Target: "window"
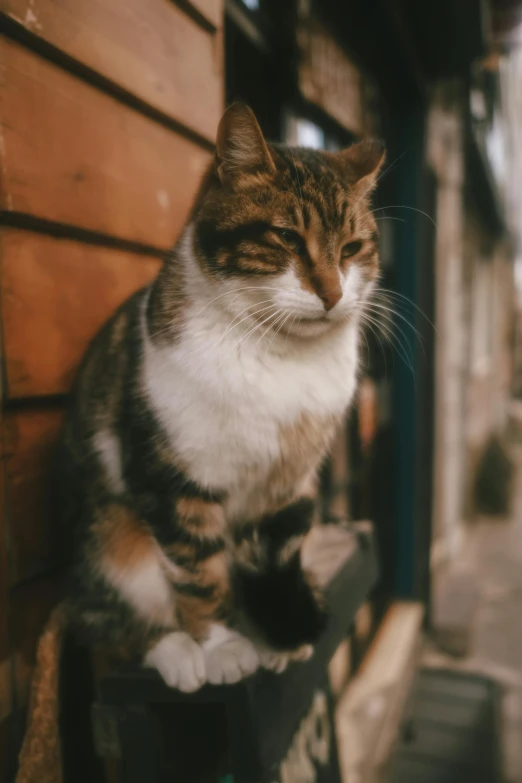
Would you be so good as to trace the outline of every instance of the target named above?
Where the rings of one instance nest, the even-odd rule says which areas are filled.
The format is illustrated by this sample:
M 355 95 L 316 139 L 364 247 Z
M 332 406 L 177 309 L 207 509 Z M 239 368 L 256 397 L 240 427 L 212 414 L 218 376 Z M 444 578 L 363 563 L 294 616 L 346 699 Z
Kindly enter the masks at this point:
M 288 143 L 294 146 L 299 146 L 317 149 L 325 149 L 325 135 L 322 129 L 314 123 L 306 119 L 293 116 L 288 117 L 286 137 Z
M 334 135 L 328 132 L 318 124 L 305 117 L 295 114 L 292 112 L 287 112 L 285 126 L 285 142 L 290 145 L 306 147 L 314 149 L 323 149 L 334 152 L 341 149 L 342 145 Z

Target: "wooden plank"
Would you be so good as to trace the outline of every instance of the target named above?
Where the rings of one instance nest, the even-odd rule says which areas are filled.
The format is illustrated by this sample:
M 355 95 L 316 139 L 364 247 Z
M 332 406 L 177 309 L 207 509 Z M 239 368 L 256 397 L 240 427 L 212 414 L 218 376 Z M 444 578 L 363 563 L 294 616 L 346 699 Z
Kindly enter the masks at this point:
M 190 5 L 192 6 L 215 27 L 218 27 L 222 26 L 223 11 L 223 4 L 222 0 L 190 0 Z
M 0 295 L 3 325 L 4 359 L 6 378 L 4 394 L 10 399 L 58 394 L 69 391 L 78 364 L 88 343 L 101 326 L 122 302 L 136 290 L 149 282 L 159 270 L 161 262 L 155 258 L 5 228 L 2 233 L 2 283 Z
M 4 468 L 5 500 L 2 513 L 6 514 L 10 546 L 9 578 L 11 586 L 43 573 L 60 562 L 62 555 L 61 538 L 56 519 L 52 516 L 50 482 L 55 446 L 63 417 L 62 409 L 45 409 L 12 411 L 5 414 L 3 431 L 4 447 L 3 464 Z
M 5 39 L 0 41 L 2 60 L 0 75 L 2 90 L 2 112 L 0 128 L 3 132 L 2 177 L 0 204 L 2 208 L 164 248 L 171 246 L 186 219 L 195 191 L 209 158 L 209 153 L 182 137 L 104 94 L 12 41 Z
M 213 142 L 223 103 L 222 53 L 215 34 L 204 29 L 173 3 L 166 0 L 110 0 L 31 0 L 1 0 L 0 9 L 32 32 L 78 61 L 99 73 L 153 107 Z M 221 27 L 222 13 L 221 0 L 193 0 L 192 5 L 216 27 Z

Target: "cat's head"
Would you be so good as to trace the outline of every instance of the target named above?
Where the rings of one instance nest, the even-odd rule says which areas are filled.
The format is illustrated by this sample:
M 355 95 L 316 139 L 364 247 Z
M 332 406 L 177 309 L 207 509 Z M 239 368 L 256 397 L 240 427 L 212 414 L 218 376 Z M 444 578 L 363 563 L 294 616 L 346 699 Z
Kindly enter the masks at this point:
M 235 104 L 226 111 L 219 125 L 215 159 L 202 187 L 193 215 L 195 248 L 198 261 L 207 278 L 214 281 L 219 303 L 233 319 L 241 318 L 303 338 L 319 335 L 352 318 L 368 296 L 378 275 L 378 255 L 376 222 L 370 210 L 369 198 L 386 155 L 381 145 L 371 142 L 362 142 L 336 153 L 273 145 L 266 142 L 252 111 L 243 104 Z

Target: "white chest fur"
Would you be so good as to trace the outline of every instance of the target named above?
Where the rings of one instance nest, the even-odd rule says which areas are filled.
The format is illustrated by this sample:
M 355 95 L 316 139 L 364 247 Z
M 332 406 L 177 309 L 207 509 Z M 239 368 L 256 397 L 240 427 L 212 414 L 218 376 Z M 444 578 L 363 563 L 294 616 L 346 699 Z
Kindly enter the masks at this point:
M 345 327 L 320 341 L 287 346 L 278 353 L 253 339 L 244 341 L 238 350 L 237 335 L 217 341 L 214 317 L 209 313 L 187 326 L 178 345 L 172 348 L 158 348 L 147 339 L 144 358 L 144 381 L 153 409 L 168 433 L 173 449 L 192 479 L 204 487 L 225 490 L 231 498 L 230 514 L 234 516 L 246 515 L 252 492 L 266 481 L 280 457 L 280 429 L 291 427 L 303 417 L 341 417 L 351 399 L 355 388 L 357 363 L 357 336 L 354 327 Z

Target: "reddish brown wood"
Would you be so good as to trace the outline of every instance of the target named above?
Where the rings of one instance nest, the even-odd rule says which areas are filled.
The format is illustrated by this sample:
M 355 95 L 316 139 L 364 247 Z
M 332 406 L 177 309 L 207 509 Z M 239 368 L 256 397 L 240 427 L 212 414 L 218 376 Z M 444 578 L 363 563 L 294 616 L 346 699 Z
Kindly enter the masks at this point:
M 223 4 L 222 0 L 188 0 L 188 4 L 195 8 L 196 10 L 212 24 L 216 27 L 222 26 Z
M 9 399 L 62 393 L 69 390 L 78 364 L 89 341 L 107 319 L 125 299 L 155 276 L 161 265 L 159 259 L 15 230 L 4 229 L 2 239 L 2 275 L 1 298 L 7 395 Z
M 4 457 L 3 461 L 5 492 L 3 512 L 7 521 L 10 545 L 10 564 L 9 573 L 11 586 L 43 573 L 61 561 L 61 538 L 56 519 L 52 515 L 50 505 L 50 480 L 55 446 L 63 415 L 60 409 L 38 409 L 5 413 L 4 419 Z
M 170 248 L 186 218 L 197 186 L 211 155 L 195 144 L 122 104 L 10 40 L 4 39 L 0 41 L 2 60 L 0 79 L 2 85 L 1 130 L 3 134 L 0 205 L 3 209 L 24 213 L 159 247 Z
M 40 37 L 162 112 L 213 142 L 223 103 L 221 50 L 216 45 L 216 33 L 205 29 L 169 0 L 95 0 L 1 0 L 0 9 Z M 217 28 L 222 25 L 222 0 L 193 0 L 192 5 Z

